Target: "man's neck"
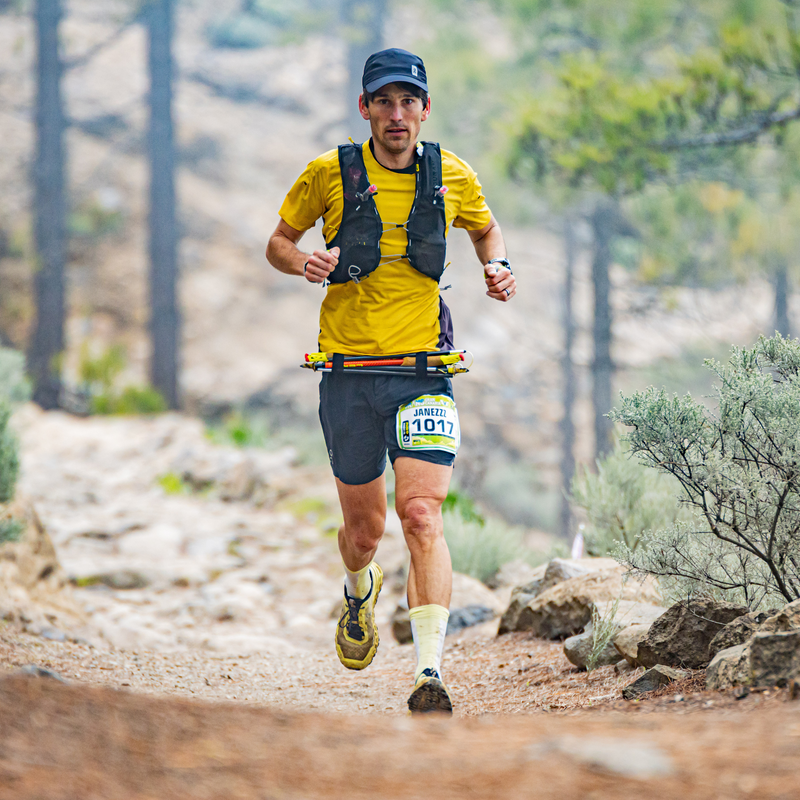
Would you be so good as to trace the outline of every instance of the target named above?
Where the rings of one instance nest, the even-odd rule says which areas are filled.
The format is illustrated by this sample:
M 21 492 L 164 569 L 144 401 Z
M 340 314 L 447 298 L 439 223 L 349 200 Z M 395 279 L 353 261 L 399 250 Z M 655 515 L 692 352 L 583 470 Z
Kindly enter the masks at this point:
M 372 148 L 375 158 L 381 166 L 391 170 L 399 170 L 406 169 L 414 163 L 414 155 L 417 143 L 415 142 L 406 150 L 399 154 L 391 153 L 383 147 L 372 137 Z

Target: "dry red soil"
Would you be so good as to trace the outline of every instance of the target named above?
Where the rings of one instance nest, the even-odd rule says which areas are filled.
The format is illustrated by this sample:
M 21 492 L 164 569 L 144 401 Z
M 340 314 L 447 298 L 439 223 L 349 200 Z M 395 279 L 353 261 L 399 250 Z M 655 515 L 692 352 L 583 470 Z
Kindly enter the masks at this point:
M 442 798 L 682 798 L 800 798 L 800 701 L 791 701 L 785 689 L 751 693 L 744 698 L 702 691 L 702 673 L 635 704 L 620 700 L 620 688 L 633 677 L 615 675 L 610 667 L 590 674 L 575 672 L 563 658 L 558 645 L 524 637 L 464 637 L 452 643 L 445 664 L 458 711 L 452 719 L 410 718 L 402 713 L 411 656 L 408 648 L 391 647 L 364 673 L 337 672 L 327 654 L 312 654 L 294 664 L 297 681 L 267 660 L 97 651 L 83 645 L 45 642 L 3 630 L 0 641 L 0 798 L 11 800 L 234 798 L 277 800 L 325 798 Z M 19 674 L 19 667 L 30 662 L 56 671 L 70 682 Z

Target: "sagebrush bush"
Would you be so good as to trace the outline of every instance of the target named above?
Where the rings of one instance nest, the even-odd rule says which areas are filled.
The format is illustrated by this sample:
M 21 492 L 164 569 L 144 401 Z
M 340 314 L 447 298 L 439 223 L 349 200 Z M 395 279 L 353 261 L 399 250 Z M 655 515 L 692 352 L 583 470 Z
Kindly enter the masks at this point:
M 495 574 L 502 565 L 515 560 L 531 561 L 535 554 L 526 546 L 520 529 L 511 527 L 495 519 L 483 521 L 479 518 L 464 518 L 457 507 L 443 512 L 445 538 L 449 548 L 454 571 L 470 575 L 485 583 Z
M 16 439 L 8 428 L 8 424 L 11 414 L 11 410 L 7 401 L 0 394 L 0 503 L 6 503 L 13 499 L 19 469 L 18 446 Z
M 25 358 L 23 354 L 13 349 L 0 347 L 0 396 L 4 396 L 11 403 L 21 403 L 30 399 L 31 393 L 30 383 L 25 372 Z
M 734 348 L 727 365 L 711 360 L 705 362 L 720 382 L 715 388 L 717 407 L 712 411 L 690 397 L 671 396 L 653 388 L 623 398 L 622 407 L 610 413 L 613 419 L 632 429 L 626 436 L 632 452 L 646 464 L 677 479 L 684 499 L 695 512 L 693 520 L 646 534 L 635 549 L 621 545 L 619 557 L 634 569 L 665 578 L 672 588 L 689 594 L 716 593 L 745 603 L 754 608 L 774 600 L 790 601 L 800 598 L 800 342 L 776 336 L 762 339 L 751 349 Z
M 661 474 L 641 463 L 618 443 L 605 458 L 597 460 L 596 473 L 579 467 L 573 480 L 571 500 L 586 512 L 587 522 L 583 533 L 587 554 L 593 556 L 611 556 L 621 542 L 632 550 L 636 550 L 645 531 L 666 526 L 688 516 L 688 510 L 679 502 L 680 484 L 670 476 Z

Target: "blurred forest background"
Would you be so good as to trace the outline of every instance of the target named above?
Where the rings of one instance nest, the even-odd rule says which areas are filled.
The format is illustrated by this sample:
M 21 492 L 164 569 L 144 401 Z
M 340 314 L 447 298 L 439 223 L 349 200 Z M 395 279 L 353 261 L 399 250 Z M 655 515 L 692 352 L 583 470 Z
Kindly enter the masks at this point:
M 475 352 L 473 373 L 456 380 L 464 441 L 455 476 L 462 490 L 508 521 L 570 537 L 577 525 L 566 497 L 577 465 L 590 466 L 614 446 L 614 431 L 607 415 L 619 393 L 653 384 L 702 398 L 712 390 L 703 358 L 724 358 L 732 344 L 749 345 L 761 334 L 795 334 L 799 311 L 794 293 L 800 254 L 800 0 L 760 0 L 133 0 L 0 0 L 0 356 L 8 362 L 23 352 L 35 402 L 75 413 L 150 413 L 173 407 L 203 416 L 236 441 L 272 446 L 292 441 L 311 462 L 325 457 L 315 415 L 316 380 L 296 367 L 315 344 L 321 290 L 272 271 L 262 255 L 285 192 L 308 161 L 351 136 L 358 141 L 369 133 L 356 108 L 364 59 L 381 46 L 415 50 L 426 62 L 434 110 L 422 133 L 474 166 L 507 239 L 520 293 L 508 307 L 489 302 L 467 237 L 451 232 L 445 297 L 454 312 L 457 345 Z M 303 242 L 308 250 L 321 239 L 315 230 Z

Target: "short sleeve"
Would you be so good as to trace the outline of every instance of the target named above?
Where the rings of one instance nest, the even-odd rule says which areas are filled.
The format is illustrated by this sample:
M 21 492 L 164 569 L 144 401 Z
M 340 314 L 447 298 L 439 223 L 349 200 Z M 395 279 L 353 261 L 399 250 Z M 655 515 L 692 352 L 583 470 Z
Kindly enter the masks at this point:
M 289 191 L 279 211 L 280 217 L 290 226 L 300 231 L 305 231 L 315 226 L 316 220 L 323 216 L 326 211 L 327 175 L 325 165 L 320 163 L 321 159 L 317 159 L 309 164 Z
M 487 204 L 477 175 L 468 165 L 464 164 L 466 168 L 465 184 L 462 195 L 460 207 L 453 222 L 454 227 L 470 230 L 480 230 L 491 222 L 491 212 Z

